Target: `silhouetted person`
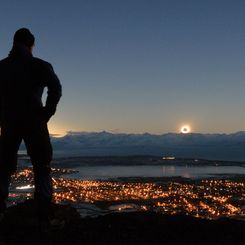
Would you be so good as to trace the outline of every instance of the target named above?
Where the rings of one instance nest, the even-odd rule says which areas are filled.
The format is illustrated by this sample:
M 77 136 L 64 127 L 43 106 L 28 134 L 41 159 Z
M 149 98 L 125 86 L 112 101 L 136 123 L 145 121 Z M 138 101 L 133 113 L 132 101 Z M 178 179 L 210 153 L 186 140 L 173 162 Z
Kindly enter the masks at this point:
M 32 56 L 32 50 L 34 45 L 35 39 L 32 33 L 27 28 L 21 28 L 14 34 L 13 46 L 7 58 L 0 61 L 0 124 L 1 128 L 0 145 L 0 213 L 3 213 L 6 208 L 6 202 L 9 193 L 10 177 L 16 171 L 17 165 L 17 153 L 22 140 L 24 141 L 33 166 L 35 182 L 35 189 L 34 198 L 37 205 L 38 214 L 40 218 L 46 219 L 50 213 L 52 194 L 52 180 L 50 174 L 50 163 L 52 159 L 52 146 L 51 146 L 47 123 L 56 110 L 57 105 L 61 96 L 61 85 L 51 65 L 47 62 Z M 42 95 L 45 87 L 48 89 L 48 93 L 45 105 L 44 107 L 42 103 Z

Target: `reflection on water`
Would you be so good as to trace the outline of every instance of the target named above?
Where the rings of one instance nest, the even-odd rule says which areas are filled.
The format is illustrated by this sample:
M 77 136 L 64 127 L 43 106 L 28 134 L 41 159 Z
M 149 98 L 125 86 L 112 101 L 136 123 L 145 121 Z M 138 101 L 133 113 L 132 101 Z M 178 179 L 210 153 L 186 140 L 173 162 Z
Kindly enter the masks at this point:
M 108 209 L 112 211 L 137 211 L 141 209 L 139 207 L 141 206 L 131 203 L 125 203 L 123 204 L 111 205 Z
M 88 180 L 103 179 L 125 177 L 174 177 L 179 176 L 187 178 L 193 178 L 206 177 L 219 174 L 245 174 L 245 168 L 238 166 L 162 166 L 158 165 L 158 166 L 143 165 L 139 166 L 137 165 L 133 166 L 82 166 L 75 169 L 79 171 L 68 176 L 72 178 L 84 180 L 86 179 Z

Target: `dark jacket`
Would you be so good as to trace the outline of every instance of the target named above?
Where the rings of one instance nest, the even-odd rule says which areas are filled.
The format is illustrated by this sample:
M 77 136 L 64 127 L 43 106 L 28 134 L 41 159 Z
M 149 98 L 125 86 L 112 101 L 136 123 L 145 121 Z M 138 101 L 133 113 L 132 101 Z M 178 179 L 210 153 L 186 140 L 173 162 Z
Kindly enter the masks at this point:
M 52 67 L 49 63 L 38 58 L 33 57 L 31 53 L 23 46 L 15 46 L 11 51 L 8 57 L 0 61 L 0 126 L 8 125 L 20 123 L 20 124 L 29 122 L 31 124 L 39 121 L 43 119 L 47 122 L 54 113 L 55 113 L 57 105 L 61 96 L 61 84 Z M 45 105 L 43 107 L 42 99 L 42 95 L 45 87 L 47 87 L 47 97 Z

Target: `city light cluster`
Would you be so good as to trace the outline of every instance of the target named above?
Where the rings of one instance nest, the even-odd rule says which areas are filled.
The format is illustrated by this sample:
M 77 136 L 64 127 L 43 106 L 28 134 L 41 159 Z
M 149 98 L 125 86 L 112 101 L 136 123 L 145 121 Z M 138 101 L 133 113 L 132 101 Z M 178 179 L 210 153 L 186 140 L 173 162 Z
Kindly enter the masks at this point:
M 182 181 L 176 182 L 167 181 L 153 182 L 137 182 L 111 181 L 86 181 L 63 178 L 58 176 L 67 172 L 67 170 L 59 169 L 53 169 L 54 175 L 53 179 L 54 193 L 54 201 L 57 203 L 69 203 L 78 205 L 84 203 L 93 203 L 99 207 L 108 208 L 112 205 L 130 203 L 134 205 L 138 210 L 162 212 L 168 214 L 182 214 L 191 215 L 197 217 L 213 219 L 221 217 L 245 217 L 245 210 L 243 206 L 245 199 L 245 185 L 244 181 L 225 180 L 215 180 L 211 179 L 205 180 Z M 12 187 L 15 187 L 11 194 L 13 199 L 30 198 L 30 193 L 24 187 L 25 193 L 16 191 L 16 186 L 20 189 L 19 185 L 23 183 L 25 178 L 25 184 L 31 186 L 33 178 L 31 169 L 26 169 L 17 173 L 14 177 L 14 182 Z M 123 210 L 119 205 L 118 211 Z

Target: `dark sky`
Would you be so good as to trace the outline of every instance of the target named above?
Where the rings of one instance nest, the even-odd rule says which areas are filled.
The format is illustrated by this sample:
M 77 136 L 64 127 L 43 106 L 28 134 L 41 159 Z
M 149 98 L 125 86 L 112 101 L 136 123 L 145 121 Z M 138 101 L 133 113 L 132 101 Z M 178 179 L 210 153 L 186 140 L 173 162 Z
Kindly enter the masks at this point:
M 10 0 L 1 2 L 0 13 L 0 57 L 4 58 L 11 48 L 13 34 L 20 27 L 29 27 L 36 37 L 34 55 L 51 62 L 63 85 L 63 96 L 56 116 L 50 122 L 50 130 L 54 133 L 61 133 L 69 130 L 76 131 L 96 131 L 105 130 L 115 132 L 128 132 L 137 133 L 146 132 L 155 133 L 178 132 L 181 125 L 189 124 L 194 132 L 222 132 L 226 133 L 245 130 L 245 20 L 245 1 L 241 0 L 79 0 L 41 0 Z

